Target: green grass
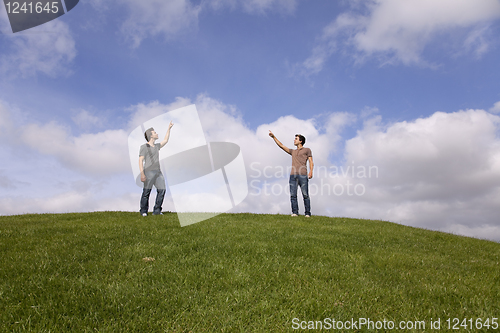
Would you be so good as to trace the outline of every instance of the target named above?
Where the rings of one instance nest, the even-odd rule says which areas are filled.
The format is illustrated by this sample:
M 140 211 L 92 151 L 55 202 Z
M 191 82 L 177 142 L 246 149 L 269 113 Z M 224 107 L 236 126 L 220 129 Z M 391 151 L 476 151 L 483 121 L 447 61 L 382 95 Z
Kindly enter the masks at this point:
M 449 318 L 486 319 L 500 317 L 500 244 L 493 242 L 419 229 L 386 222 L 314 216 L 310 219 L 280 215 L 224 214 L 181 229 L 174 213 L 143 218 L 137 213 L 114 212 L 76 214 L 7 216 L 0 219 L 0 332 L 273 332 L 292 331 L 292 320 L 313 321 L 331 318 L 344 321 L 367 317 L 374 321 L 425 321 L 426 329 L 413 331 L 438 332 L 429 328 L 430 319 L 441 318 L 441 332 L 449 331 L 445 320 Z M 143 261 L 149 256 L 155 261 Z M 364 328 L 356 331 L 375 331 Z

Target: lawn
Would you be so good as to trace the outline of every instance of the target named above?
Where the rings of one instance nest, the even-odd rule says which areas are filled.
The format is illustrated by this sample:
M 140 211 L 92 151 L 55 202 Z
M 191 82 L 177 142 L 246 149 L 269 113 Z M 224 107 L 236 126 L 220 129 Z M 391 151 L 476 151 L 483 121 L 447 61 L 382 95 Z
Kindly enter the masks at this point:
M 404 226 L 388 222 L 314 216 L 309 219 L 284 215 L 224 214 L 181 229 L 175 213 L 143 218 L 138 213 L 120 212 L 0 216 L 0 332 L 273 332 L 304 331 L 299 327 L 337 331 L 360 332 L 391 331 L 391 322 L 397 329 L 401 323 L 415 332 L 478 331 L 499 332 L 500 302 L 500 243 Z M 438 320 L 440 324 L 439 330 L 430 326 Z

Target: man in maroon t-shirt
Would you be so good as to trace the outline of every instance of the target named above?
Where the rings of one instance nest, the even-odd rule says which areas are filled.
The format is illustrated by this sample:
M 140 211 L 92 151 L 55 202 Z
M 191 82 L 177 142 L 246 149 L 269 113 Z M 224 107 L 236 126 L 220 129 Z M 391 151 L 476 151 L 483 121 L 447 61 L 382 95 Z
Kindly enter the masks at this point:
M 268 135 L 273 139 L 279 147 L 292 156 L 292 168 L 289 181 L 292 213 L 292 216 L 298 216 L 297 188 L 300 186 L 303 197 L 306 217 L 311 217 L 310 206 L 310 199 L 308 191 L 308 179 L 311 179 L 313 175 L 313 166 L 314 168 L 311 149 L 303 147 L 306 141 L 305 137 L 299 134 L 295 134 L 294 144 L 298 149 L 290 149 L 282 144 L 270 130 Z M 307 171 L 307 162 L 308 160 L 310 169 L 309 174 Z

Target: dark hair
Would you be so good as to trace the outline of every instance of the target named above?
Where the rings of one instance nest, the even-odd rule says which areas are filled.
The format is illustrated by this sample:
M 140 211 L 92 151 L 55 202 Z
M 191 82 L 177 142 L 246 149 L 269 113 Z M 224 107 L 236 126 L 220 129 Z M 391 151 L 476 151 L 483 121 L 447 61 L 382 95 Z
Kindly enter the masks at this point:
M 147 129 L 144 134 L 146 141 L 148 141 L 148 143 L 150 139 L 152 134 L 151 132 L 155 130 L 151 127 L 152 128 Z
M 301 142 L 302 145 L 304 145 L 306 141 L 306 139 L 303 135 L 299 134 L 296 134 L 295 137 L 298 137 Z

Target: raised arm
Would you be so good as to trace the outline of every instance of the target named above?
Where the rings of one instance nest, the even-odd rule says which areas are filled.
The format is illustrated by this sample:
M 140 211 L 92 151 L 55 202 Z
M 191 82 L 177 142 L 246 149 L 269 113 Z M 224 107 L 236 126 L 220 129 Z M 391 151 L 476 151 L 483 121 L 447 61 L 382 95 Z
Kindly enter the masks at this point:
M 291 150 L 287 147 L 282 144 L 275 136 L 271 131 L 269 131 L 269 135 L 272 139 L 273 138 L 277 145 L 287 153 L 291 155 Z
M 173 125 L 173 124 L 172 120 L 169 125 L 169 127 L 163 141 L 160 144 L 160 148 L 161 148 L 166 145 L 169 139 L 170 133 L 170 131 Z

